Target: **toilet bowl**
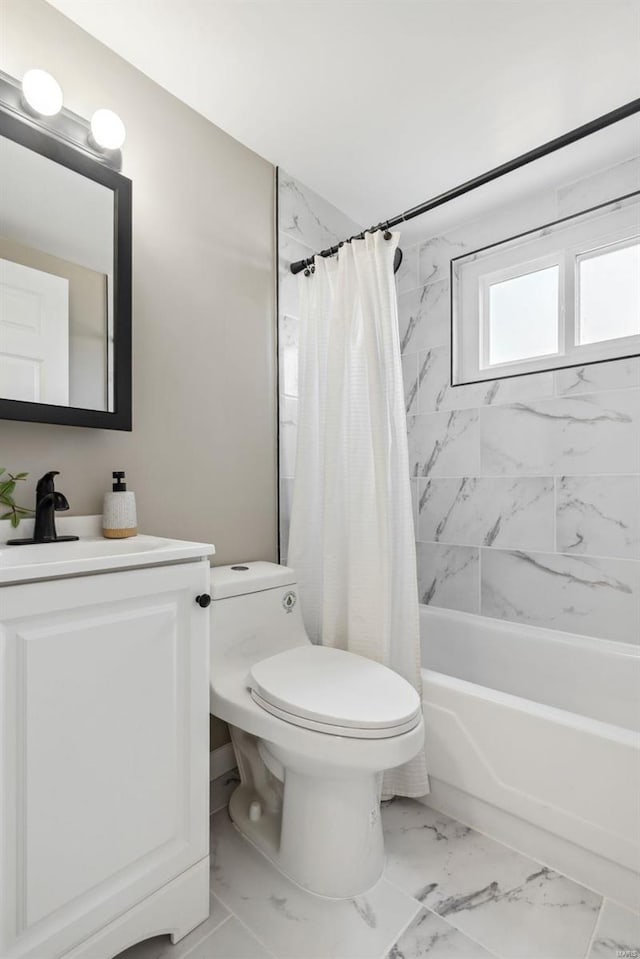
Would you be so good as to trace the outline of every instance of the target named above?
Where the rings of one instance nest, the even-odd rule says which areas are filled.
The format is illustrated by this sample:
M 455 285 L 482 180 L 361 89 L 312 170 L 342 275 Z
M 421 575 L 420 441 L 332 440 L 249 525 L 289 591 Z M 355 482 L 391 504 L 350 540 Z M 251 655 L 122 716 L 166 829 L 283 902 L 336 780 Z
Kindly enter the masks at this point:
M 284 873 L 309 891 L 331 898 L 349 898 L 373 887 L 384 869 L 384 846 L 379 811 L 380 774 L 413 758 L 422 747 L 424 735 L 419 696 L 412 686 L 395 672 L 375 662 L 341 650 L 313 645 L 304 630 L 293 569 L 260 561 L 211 569 L 210 710 L 229 724 L 241 780 L 229 803 L 230 816 L 240 831 Z

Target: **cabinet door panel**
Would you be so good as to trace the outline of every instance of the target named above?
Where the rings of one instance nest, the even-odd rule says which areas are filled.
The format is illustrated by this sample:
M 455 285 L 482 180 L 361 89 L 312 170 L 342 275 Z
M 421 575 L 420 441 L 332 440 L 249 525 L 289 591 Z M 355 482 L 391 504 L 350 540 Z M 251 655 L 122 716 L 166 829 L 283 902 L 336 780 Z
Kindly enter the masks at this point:
M 6 588 L 0 592 L 0 610 L 5 712 L 3 727 L 3 835 L 0 850 L 3 891 L 16 875 L 15 897 L 4 898 L 4 946 L 16 939 L 40 941 L 65 927 L 64 944 L 80 940 L 88 914 L 107 920 L 121 911 L 125 896 L 129 906 L 207 854 L 208 615 L 193 602 L 196 593 L 207 589 L 208 565 L 199 563 Z

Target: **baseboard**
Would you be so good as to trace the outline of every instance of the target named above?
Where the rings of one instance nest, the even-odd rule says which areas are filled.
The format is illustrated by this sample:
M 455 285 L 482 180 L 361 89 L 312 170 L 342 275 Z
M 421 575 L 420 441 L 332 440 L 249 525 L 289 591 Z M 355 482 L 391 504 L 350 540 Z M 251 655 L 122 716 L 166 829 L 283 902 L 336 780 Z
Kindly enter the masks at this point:
M 430 776 L 431 793 L 418 801 L 473 828 L 606 897 L 636 911 L 639 880 L 638 874 L 617 863 L 598 855 L 517 816 L 435 778 Z
M 210 752 L 210 781 L 211 781 L 233 770 L 237 765 L 234 751 L 231 741 L 221 746 Z

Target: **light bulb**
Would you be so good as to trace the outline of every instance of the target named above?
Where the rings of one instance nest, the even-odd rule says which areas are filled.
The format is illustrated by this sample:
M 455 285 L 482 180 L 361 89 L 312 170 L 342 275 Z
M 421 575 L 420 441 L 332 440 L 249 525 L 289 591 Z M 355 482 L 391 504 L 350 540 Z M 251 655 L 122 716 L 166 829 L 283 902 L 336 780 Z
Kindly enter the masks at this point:
M 22 91 L 24 99 L 30 108 L 35 112 L 44 116 L 54 116 L 61 110 L 63 102 L 63 94 L 60 86 L 52 75 L 41 69 L 30 69 L 25 74 L 22 81 Z
M 124 142 L 126 135 L 125 127 L 121 119 L 115 112 L 104 108 L 96 111 L 91 118 L 91 133 L 94 140 L 101 148 L 112 150 L 116 150 L 120 148 Z

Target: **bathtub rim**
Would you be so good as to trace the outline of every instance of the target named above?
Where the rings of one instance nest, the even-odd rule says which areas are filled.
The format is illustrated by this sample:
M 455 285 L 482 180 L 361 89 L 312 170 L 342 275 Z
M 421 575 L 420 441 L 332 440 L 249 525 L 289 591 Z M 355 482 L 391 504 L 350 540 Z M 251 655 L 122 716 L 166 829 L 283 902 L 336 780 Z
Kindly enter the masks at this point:
M 550 627 L 523 623 L 514 620 L 500 619 L 470 612 L 424 604 L 420 604 L 419 614 L 421 623 L 423 617 L 428 618 L 432 616 L 469 624 L 477 628 L 485 626 L 501 633 L 517 630 L 519 638 L 538 641 L 542 638 L 551 642 L 573 647 L 588 648 L 596 652 L 609 653 L 634 660 L 640 659 L 640 636 L 638 644 L 628 643 L 604 638 L 600 638 L 554 629 Z M 421 635 L 421 645 L 425 638 Z

